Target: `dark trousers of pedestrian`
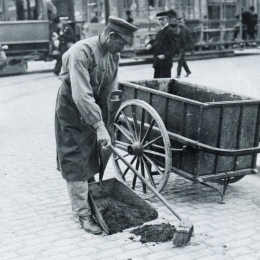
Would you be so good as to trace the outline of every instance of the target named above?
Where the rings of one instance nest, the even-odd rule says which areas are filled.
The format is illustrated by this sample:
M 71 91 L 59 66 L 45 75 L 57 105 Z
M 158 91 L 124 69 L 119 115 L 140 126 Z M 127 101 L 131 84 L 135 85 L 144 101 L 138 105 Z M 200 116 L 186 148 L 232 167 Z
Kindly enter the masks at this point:
M 61 73 L 62 63 L 62 56 L 68 49 L 68 44 L 65 42 L 60 42 L 60 44 L 59 49 L 60 53 L 57 58 L 54 70 L 54 73 L 57 75 L 59 75 L 60 71 Z
M 171 78 L 171 68 L 164 68 L 160 69 L 155 69 L 154 74 L 154 78 Z
M 256 39 L 255 38 L 255 30 L 253 26 L 253 28 L 249 27 L 247 30 L 248 36 L 249 34 L 249 39 L 252 40 Z
M 180 51 L 179 56 L 178 63 L 177 72 L 177 76 L 180 76 L 181 74 L 182 67 L 184 68 L 188 76 L 188 74 L 191 74 L 191 72 L 189 68 L 185 59 L 185 51 Z

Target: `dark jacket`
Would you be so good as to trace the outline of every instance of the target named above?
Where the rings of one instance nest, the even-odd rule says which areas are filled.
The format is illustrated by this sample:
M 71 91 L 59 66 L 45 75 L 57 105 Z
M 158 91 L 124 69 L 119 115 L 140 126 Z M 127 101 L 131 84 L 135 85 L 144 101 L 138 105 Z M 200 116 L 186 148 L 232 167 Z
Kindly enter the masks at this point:
M 178 50 L 177 42 L 175 38 L 175 36 L 172 29 L 171 29 L 169 25 L 167 25 L 167 26 L 158 32 L 155 39 L 152 50 L 154 57 L 153 68 L 157 69 L 170 68 L 172 67 L 172 63 L 174 55 L 177 54 Z M 159 59 L 157 56 L 160 55 L 165 55 L 165 59 Z
M 174 33 L 175 37 L 177 40 L 179 51 L 191 51 L 193 48 L 194 43 L 192 35 L 190 30 L 185 25 L 181 24 L 179 25 L 171 25 L 171 27 Z
M 73 43 L 74 41 L 74 31 L 72 27 L 69 24 L 65 25 L 62 29 L 62 34 L 61 32 L 59 38 L 60 42 Z

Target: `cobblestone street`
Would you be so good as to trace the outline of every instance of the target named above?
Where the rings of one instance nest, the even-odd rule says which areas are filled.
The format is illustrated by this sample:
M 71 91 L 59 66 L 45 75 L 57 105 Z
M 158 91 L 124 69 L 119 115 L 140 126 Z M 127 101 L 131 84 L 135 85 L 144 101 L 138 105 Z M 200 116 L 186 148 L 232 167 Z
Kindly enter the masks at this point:
M 176 175 L 172 174 L 162 194 L 181 215 L 190 218 L 194 225 L 195 231 L 195 236 L 191 238 L 190 245 L 180 248 L 174 248 L 171 242 L 158 244 L 154 243 L 143 244 L 129 239 L 132 235 L 128 230 L 109 236 L 105 235 L 95 236 L 87 233 L 76 223 L 71 219 L 71 210 L 65 182 L 56 168 L 56 161 L 54 131 L 54 113 L 56 94 L 60 83 L 58 78 L 51 72 L 43 73 L 34 72 L 24 75 L 1 78 L 0 93 L 0 165 L 1 169 L 0 210 L 0 260 L 34 260 L 43 259 L 64 260 L 68 259 L 79 260 L 169 260 L 173 259 L 184 260 L 231 260 L 255 260 L 260 259 L 260 176 L 256 175 L 248 176 L 228 187 L 224 204 L 219 204 L 220 196 L 213 190 L 201 185 L 194 184 Z M 242 74 L 237 73 L 241 68 L 227 59 L 208 61 L 191 62 L 192 77 L 184 80 L 191 82 L 198 83 L 200 78 L 206 86 L 208 81 L 215 87 L 226 81 L 231 91 L 245 92 L 256 97 L 260 97 L 258 90 L 255 86 L 256 79 L 251 78 L 259 68 L 259 60 L 260 56 L 256 56 L 257 65 L 255 71 Z M 120 79 L 147 78 L 152 78 L 153 70 L 149 64 L 138 67 L 120 67 Z M 158 199 L 154 198 L 148 201 L 159 213 L 158 219 L 150 223 L 154 224 L 164 222 L 177 225 L 179 221 Z M 224 69 L 217 74 L 210 73 L 213 67 L 217 69 L 218 62 L 230 69 L 229 75 L 223 79 Z M 111 161 L 105 174 L 105 179 L 117 177 Z M 241 85 L 250 86 L 250 89 L 241 89 Z M 249 62 L 255 57 L 250 57 L 245 62 Z M 208 71 L 199 72 L 199 68 L 205 71 L 208 66 Z

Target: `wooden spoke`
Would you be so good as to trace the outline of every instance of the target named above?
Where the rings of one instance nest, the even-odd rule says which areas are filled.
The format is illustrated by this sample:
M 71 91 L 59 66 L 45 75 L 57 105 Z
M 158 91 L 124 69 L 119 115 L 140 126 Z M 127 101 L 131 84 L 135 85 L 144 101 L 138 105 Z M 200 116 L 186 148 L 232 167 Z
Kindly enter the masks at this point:
M 153 187 L 156 188 L 156 187 L 153 177 L 150 173 L 149 167 L 148 167 L 147 163 L 143 157 L 142 159 L 143 163 L 146 169 L 147 174 Z
M 145 172 L 143 160 L 141 160 L 141 173 L 144 178 L 145 178 Z M 143 193 L 146 194 L 147 193 L 146 186 L 147 185 L 143 182 L 142 181 Z
M 123 116 L 125 120 L 125 124 L 126 123 L 128 128 L 132 135 L 135 141 L 137 141 L 137 134 L 136 132 L 133 128 L 130 122 L 129 122 L 128 118 L 123 110 L 122 112 L 121 110 L 121 113 Z
M 127 143 L 116 140 L 115 143 L 115 147 L 119 148 L 125 151 L 127 151 L 127 147 L 130 145 Z
M 130 169 L 128 166 L 122 175 L 123 178 L 125 178 L 125 176 L 129 170 Z M 136 159 L 138 157 L 135 156 L 130 163 L 132 165 Z
M 152 144 L 158 140 L 162 138 L 162 136 L 160 136 L 156 138 L 149 142 L 144 145 L 143 144 L 143 148 L 147 147 L 147 146 Z
M 130 154 L 129 153 L 123 156 L 124 157 L 128 157 Z M 116 160 L 114 161 L 117 161 L 121 159 L 118 157 L 114 159 Z
M 154 118 L 153 117 L 152 121 L 149 126 L 144 136 L 142 141 L 141 142 L 143 145 L 144 143 L 148 137 L 149 134 L 151 130 L 156 122 Z
M 132 188 L 134 191 L 135 188 L 137 177 L 134 173 L 134 175 L 132 183 Z M 140 160 L 138 156 L 136 165 L 136 169 L 138 172 Z
M 147 156 L 145 155 L 144 154 L 145 159 L 157 170 L 160 174 L 161 175 L 163 176 L 164 174 L 155 162 Z
M 135 108 L 132 104 L 130 107 L 131 107 L 132 117 L 133 118 L 134 130 L 136 134 L 136 136 L 138 136 L 137 132 L 138 134 L 138 126 L 136 114 L 136 105 Z
M 141 142 L 142 135 L 144 128 L 145 113 L 145 111 L 142 107 L 141 118 L 141 123 L 140 127 L 139 140 Z
M 166 157 L 165 154 L 164 154 L 150 150 L 148 150 L 144 149 L 143 152 L 146 153 L 147 153 L 158 156 L 166 158 L 164 157 Z
M 150 145 L 154 148 L 158 149 L 165 150 L 165 147 L 163 146 L 158 145 L 154 144 Z
M 115 123 L 116 124 L 114 124 L 117 129 L 132 143 L 133 141 L 133 136 L 131 136 L 130 132 L 125 128 L 124 127 L 119 125 Z

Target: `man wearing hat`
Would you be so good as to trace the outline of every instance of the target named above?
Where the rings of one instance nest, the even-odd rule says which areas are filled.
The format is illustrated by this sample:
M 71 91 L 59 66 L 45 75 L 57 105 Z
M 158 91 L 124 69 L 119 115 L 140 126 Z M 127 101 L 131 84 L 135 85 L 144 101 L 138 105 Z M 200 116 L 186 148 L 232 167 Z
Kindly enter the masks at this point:
M 138 28 L 122 19 L 110 16 L 109 21 L 102 34 L 94 37 L 79 41 L 72 46 L 63 56 L 61 73 L 62 81 L 57 97 L 55 116 L 55 131 L 57 151 L 57 168 L 61 173 L 67 184 L 69 195 L 74 216 L 78 219 L 85 231 L 94 234 L 102 233 L 100 227 L 95 223 L 88 200 L 88 183 L 99 171 L 99 149 L 107 149 L 111 142 L 106 126 L 108 115 L 106 99 L 109 93 L 113 90 L 117 89 L 117 77 L 120 54 L 126 44 L 132 44 L 134 33 Z
M 188 77 L 191 73 L 191 72 L 187 64 L 185 57 L 185 52 L 190 51 L 192 51 L 193 47 L 193 41 L 192 36 L 190 31 L 184 24 L 184 22 L 182 18 L 177 18 L 177 14 L 174 10 L 170 10 L 169 13 L 169 21 L 170 25 L 173 30 L 175 36 L 174 36 L 177 40 L 179 51 L 177 74 L 176 78 L 180 78 L 182 67 L 185 69 L 186 73 L 186 77 Z
M 149 44 L 147 45 L 147 49 L 152 51 L 154 56 L 153 67 L 155 69 L 154 74 L 154 78 L 170 78 L 171 76 L 171 71 L 173 59 L 174 55 L 176 54 L 178 49 L 177 46 L 177 42 L 176 40 L 173 32 L 169 25 L 168 19 L 169 19 L 167 10 L 166 12 L 161 12 L 157 14 L 157 18 L 161 29 L 160 30 L 157 34 L 154 42 L 153 45 Z

